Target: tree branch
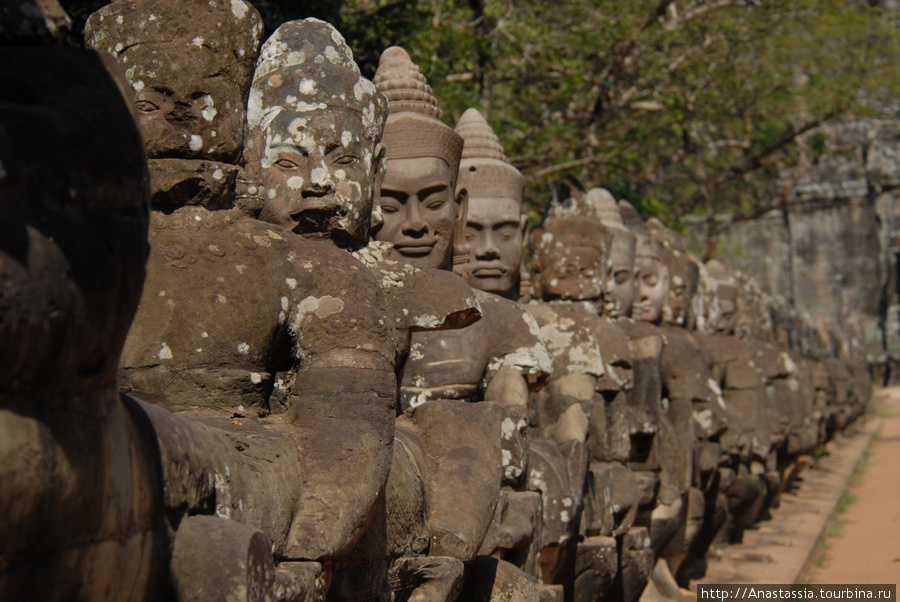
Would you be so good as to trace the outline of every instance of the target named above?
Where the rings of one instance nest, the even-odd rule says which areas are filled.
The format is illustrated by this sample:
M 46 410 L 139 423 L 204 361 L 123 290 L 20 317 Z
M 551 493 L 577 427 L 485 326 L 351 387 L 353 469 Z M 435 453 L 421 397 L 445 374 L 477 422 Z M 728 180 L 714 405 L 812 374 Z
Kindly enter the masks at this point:
M 712 11 L 733 6 L 739 6 L 746 7 L 759 6 L 759 0 L 719 0 L 705 4 L 689 6 L 681 15 L 666 23 L 665 28 L 670 31 L 678 28 L 680 24 Z
M 702 184 L 701 189 L 712 191 L 718 188 L 731 178 L 739 178 L 755 170 L 771 164 L 776 159 L 771 156 L 785 148 L 803 134 L 808 132 L 825 123 L 836 119 L 842 115 L 843 111 L 835 111 L 807 122 L 786 132 L 775 142 L 759 151 L 749 158 L 741 162 L 722 169 L 719 173 Z M 704 199 L 703 192 L 699 191 L 693 194 L 681 205 L 673 211 L 673 218 L 677 219 L 693 210 L 697 203 Z
M 609 158 L 608 157 L 596 155 L 562 163 L 539 170 L 532 174 L 532 177 L 538 178 L 547 175 L 561 171 L 564 171 L 576 167 L 588 165 L 601 162 Z

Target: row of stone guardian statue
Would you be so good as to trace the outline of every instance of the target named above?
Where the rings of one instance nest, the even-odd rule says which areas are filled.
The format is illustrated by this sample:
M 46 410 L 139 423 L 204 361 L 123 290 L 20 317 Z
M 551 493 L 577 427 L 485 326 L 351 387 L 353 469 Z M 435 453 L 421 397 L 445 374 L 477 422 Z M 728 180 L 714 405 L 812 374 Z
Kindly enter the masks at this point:
M 647 588 L 669 597 L 703 574 L 710 545 L 734 540 L 772 507 L 809 455 L 862 412 L 870 393 L 869 372 L 848 340 L 820 327 L 721 262 L 700 263 L 658 220 L 644 221 L 630 204 L 568 178 L 533 232 L 523 211 L 524 182 L 481 112 L 470 108 L 449 128 L 425 78 L 402 47 L 385 49 L 373 82 L 361 76 L 348 45 L 332 25 L 313 19 L 285 23 L 264 41 L 260 14 L 245 0 L 115 0 L 88 18 L 85 51 L 53 44 L 66 32 L 67 16 L 53 1 L 0 9 L 0 520 L 0 600 L 108 600 L 637 601 Z

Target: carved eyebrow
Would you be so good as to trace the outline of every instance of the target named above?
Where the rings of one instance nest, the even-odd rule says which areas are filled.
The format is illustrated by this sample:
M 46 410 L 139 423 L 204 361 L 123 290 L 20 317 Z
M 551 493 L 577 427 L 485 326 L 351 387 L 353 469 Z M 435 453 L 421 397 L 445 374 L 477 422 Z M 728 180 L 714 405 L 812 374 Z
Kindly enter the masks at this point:
M 499 229 L 505 227 L 513 227 L 518 228 L 520 223 L 518 221 L 510 220 L 508 221 L 500 222 L 493 225 L 493 229 Z
M 356 147 L 360 145 L 353 143 L 356 141 L 351 141 L 350 144 L 345 145 L 341 142 L 334 142 L 326 144 L 325 149 L 325 154 L 331 153 L 339 149 L 346 149 L 355 150 Z
M 438 182 L 422 188 L 419 192 L 419 196 L 420 198 L 424 197 L 447 190 L 450 186 L 447 184 L 442 182 Z

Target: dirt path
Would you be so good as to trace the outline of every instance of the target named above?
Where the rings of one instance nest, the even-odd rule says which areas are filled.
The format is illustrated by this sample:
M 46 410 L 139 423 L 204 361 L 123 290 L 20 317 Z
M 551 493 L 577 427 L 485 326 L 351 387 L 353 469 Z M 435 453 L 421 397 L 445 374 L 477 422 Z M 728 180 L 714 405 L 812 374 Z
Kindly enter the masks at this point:
M 884 396 L 878 411 L 882 421 L 881 431 L 869 448 L 869 455 L 862 468 L 861 473 L 849 490 L 855 500 L 844 513 L 837 516 L 841 524 L 838 536 L 827 540 L 822 562 L 816 562 L 821 566 L 813 566 L 805 580 L 814 584 L 900 584 L 900 386 L 882 391 Z

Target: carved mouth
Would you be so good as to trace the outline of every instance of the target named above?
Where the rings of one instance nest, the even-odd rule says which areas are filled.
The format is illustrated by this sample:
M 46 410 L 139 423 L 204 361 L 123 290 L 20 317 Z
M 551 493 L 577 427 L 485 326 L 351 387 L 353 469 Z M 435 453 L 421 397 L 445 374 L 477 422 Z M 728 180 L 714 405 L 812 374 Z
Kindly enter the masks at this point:
M 405 256 L 411 256 L 416 257 L 425 256 L 431 253 L 436 243 L 436 239 L 430 238 L 414 241 L 395 243 L 394 248 L 400 253 Z
M 483 278 L 499 278 L 505 275 L 506 270 L 500 267 L 474 267 L 471 272 L 473 276 Z
M 340 205 L 332 198 L 322 197 L 322 198 L 303 199 L 299 209 L 291 214 L 292 219 L 297 223 L 292 230 L 296 233 L 326 232 L 336 229 L 341 229 L 340 221 L 343 216 Z

